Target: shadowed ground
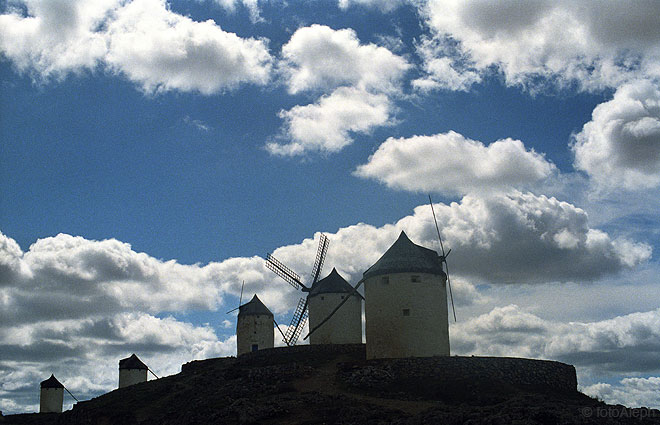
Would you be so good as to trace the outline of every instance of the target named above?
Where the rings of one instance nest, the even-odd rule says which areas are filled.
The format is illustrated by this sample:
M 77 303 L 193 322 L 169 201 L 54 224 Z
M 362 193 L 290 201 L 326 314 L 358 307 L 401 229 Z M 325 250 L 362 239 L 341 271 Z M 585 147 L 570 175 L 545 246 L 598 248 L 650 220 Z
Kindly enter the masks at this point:
M 91 400 L 79 403 L 73 409 L 62 414 L 23 414 L 0 418 L 1 424 L 183 424 L 231 423 L 252 424 L 376 424 L 383 423 L 408 424 L 660 424 L 660 411 L 647 409 L 628 409 L 622 406 L 609 406 L 576 391 L 574 367 L 560 363 L 525 359 L 481 357 L 449 357 L 366 361 L 364 345 L 304 346 L 269 349 L 243 356 L 196 361 L 183 365 L 181 373 L 114 391 Z

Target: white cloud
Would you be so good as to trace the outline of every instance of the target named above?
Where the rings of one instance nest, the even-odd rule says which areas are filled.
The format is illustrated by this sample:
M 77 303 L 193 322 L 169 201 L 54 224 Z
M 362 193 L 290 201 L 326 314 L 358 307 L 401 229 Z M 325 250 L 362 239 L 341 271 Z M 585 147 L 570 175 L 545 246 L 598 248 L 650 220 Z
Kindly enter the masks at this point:
M 475 305 L 484 305 L 489 299 L 480 292 L 477 289 L 473 284 L 464 279 L 458 278 L 450 278 L 450 283 L 455 306 L 456 307 L 463 307 Z
M 3 283 L 2 302 L 6 307 L 1 311 L 3 324 L 30 323 L 42 320 L 58 320 L 140 310 L 153 314 L 162 311 L 184 311 L 192 309 L 216 309 L 227 294 L 237 297 L 245 280 L 245 294 L 257 293 L 276 314 L 287 311 L 295 300 L 295 292 L 286 285 L 273 284 L 273 274 L 265 268 L 262 257 L 234 258 L 205 265 L 182 265 L 173 260 L 164 261 L 133 251 L 129 245 L 113 239 L 97 241 L 62 234 L 38 240 L 23 254 L 12 239 L 3 236 L 6 246 L 12 247 L 10 257 L 13 271 Z M 471 277 L 484 282 L 516 282 L 520 283 L 589 280 L 630 269 L 649 259 L 651 255 L 651 246 L 633 241 L 614 240 L 607 233 L 589 227 L 587 213 L 571 204 L 542 196 L 515 192 L 485 197 L 466 195 L 460 203 L 436 204 L 436 213 L 443 238 L 452 250 L 451 261 L 452 271 L 458 279 Z M 327 267 L 335 266 L 353 282 L 392 244 L 402 229 L 416 242 L 434 248 L 437 244 L 429 206 L 416 207 L 414 214 L 379 228 L 365 224 L 349 226 L 329 235 L 332 247 L 328 254 Z M 316 249 L 315 239 L 305 239 L 302 243 L 277 249 L 274 254 L 295 270 L 304 272 L 312 265 Z
M 586 212 L 566 202 L 529 193 L 514 192 L 489 196 L 466 195 L 459 203 L 435 203 L 435 211 L 446 248 L 451 248 L 450 264 L 453 277 L 471 281 L 498 283 L 538 283 L 594 280 L 628 270 L 642 264 L 651 257 L 652 249 L 647 244 L 613 238 L 603 231 L 590 227 Z M 439 248 L 429 205 L 416 207 L 414 213 L 395 222 L 378 228 L 363 223 L 339 229 L 336 233 L 326 233 L 331 242 L 325 267 L 335 267 L 351 282 L 357 282 L 362 276 L 362 272 L 372 265 L 389 247 L 403 229 L 415 243 L 435 249 Z M 279 248 L 274 255 L 295 270 L 304 272 L 311 267 L 316 246 L 312 239 L 307 239 L 301 244 Z
M 98 25 L 104 22 L 110 12 L 121 4 L 119 0 L 67 1 L 48 1 L 26 0 L 24 4 L 27 10 L 27 16 L 23 16 L 20 10 L 0 15 L 0 52 L 13 62 L 20 71 L 32 71 L 45 79 L 52 76 L 60 78 L 70 72 L 78 72 L 84 69 L 93 69 L 103 58 L 107 51 L 105 34 L 94 30 Z
M 421 41 L 416 47 L 416 51 L 422 60 L 422 67 L 425 73 L 422 78 L 415 79 L 411 82 L 414 87 L 423 92 L 439 89 L 445 89 L 455 91 L 468 91 L 473 84 L 480 82 L 482 78 L 479 72 L 466 64 L 466 59 L 456 57 L 456 55 L 450 55 L 449 50 L 443 43 L 439 43 L 438 39 L 423 37 Z
M 29 0 L 25 2 L 28 13 L 24 15 L 20 9 L 0 16 L 0 50 L 21 72 L 30 71 L 45 79 L 53 76 L 61 78 L 69 73 L 95 69 L 98 64 L 125 75 L 148 92 L 173 90 L 192 91 L 208 94 L 237 87 L 241 83 L 265 84 L 269 79 L 271 60 L 266 41 L 252 38 L 245 39 L 224 31 L 211 20 L 200 23 L 171 11 L 165 0 L 135 0 L 53 1 L 41 2 Z
M 351 133 L 367 133 L 376 127 L 388 124 L 392 112 L 391 97 L 400 94 L 401 79 L 410 66 L 403 58 L 392 53 L 388 49 L 371 44 L 361 44 L 354 30 L 350 29 L 335 30 L 326 26 L 312 25 L 297 30 L 283 47 L 280 68 L 291 94 L 303 92 L 324 93 L 315 103 L 295 106 L 289 110 L 280 111 L 280 117 L 284 120 L 283 137 L 290 140 L 286 143 L 268 143 L 267 148 L 271 153 L 279 155 L 300 155 L 310 152 L 330 153 L 339 151 L 352 142 Z
M 333 90 L 340 86 L 352 86 L 366 90 L 383 92 L 397 89 L 399 81 L 410 66 L 403 58 L 392 53 L 385 48 L 370 44 L 361 44 L 354 30 L 350 29 L 335 30 L 324 25 L 311 25 L 297 30 L 282 48 L 283 61 L 279 65 L 286 76 L 289 91 L 293 94 L 308 90 Z
M 458 48 L 481 73 L 493 67 L 502 72 L 508 84 L 533 87 L 537 84 L 557 83 L 561 86 L 576 83 L 585 91 L 617 86 L 623 82 L 645 75 L 660 77 L 660 10 L 656 2 L 623 3 L 615 1 L 598 2 L 588 1 L 557 1 L 543 0 L 524 2 L 510 0 L 494 3 L 486 1 L 468 2 L 457 0 L 432 0 L 420 7 L 437 39 L 447 47 L 458 41 Z M 446 56 L 445 49 L 438 49 L 437 57 Z
M 323 96 L 315 103 L 302 106 L 298 105 L 287 111 L 281 111 L 279 116 L 285 120 L 285 132 L 291 141 L 285 144 L 273 143 L 267 144 L 267 149 L 273 154 L 290 156 L 295 155 L 301 155 L 311 151 L 327 153 L 338 152 L 353 141 L 349 133 L 367 133 L 375 127 L 387 124 L 391 108 L 387 96 L 380 94 L 373 94 L 356 88 L 340 87 L 328 96 Z
M 231 13 L 235 12 L 238 4 L 240 4 L 248 10 L 250 17 L 252 23 L 262 22 L 264 20 L 260 15 L 260 9 L 258 4 L 258 0 L 214 0 L 216 3 Z
M 619 188 L 634 189 L 655 187 L 660 185 L 660 87 L 649 81 L 639 81 L 620 87 L 616 92 L 612 100 L 598 105 L 592 113 L 592 118 L 575 137 L 575 142 L 572 147 L 575 154 L 575 167 L 588 173 L 601 188 Z
M 593 397 L 597 397 L 609 404 L 620 404 L 631 407 L 653 407 L 657 408 L 660 404 L 660 377 L 649 377 L 647 378 L 625 378 L 615 384 L 599 383 L 582 388 L 582 392 Z
M 373 8 L 377 8 L 384 12 L 389 12 L 406 3 L 408 0 L 338 0 L 338 5 L 341 9 L 345 10 L 352 6 L 361 6 Z
M 473 192 L 487 192 L 515 187 L 523 187 L 549 176 L 556 168 L 541 155 L 532 150 L 528 151 L 521 141 L 510 139 L 499 140 L 487 146 L 480 142 L 469 139 L 455 132 L 451 132 L 429 136 L 415 136 L 408 138 L 388 138 L 369 159 L 367 163 L 359 166 L 354 174 L 361 177 L 377 179 L 389 187 L 413 191 L 435 191 L 451 194 L 463 194 Z
M 452 270 L 465 275 L 476 277 L 492 282 L 537 282 L 591 280 L 628 269 L 651 258 L 651 249 L 649 245 L 621 240 L 613 240 L 607 233 L 589 227 L 587 214 L 582 209 L 556 199 L 529 193 L 513 192 L 485 197 L 466 195 L 460 203 L 439 204 L 436 209 L 440 229 L 447 246 L 452 248 Z M 429 207 L 417 207 L 415 216 L 422 215 L 426 219 L 412 224 L 422 240 L 433 241 L 433 227 L 425 220 L 431 220 Z M 399 222 L 403 224 L 410 218 L 404 218 Z M 630 251 L 623 253 L 623 246 Z M 417 228 L 423 223 L 425 228 Z
M 22 259 L 23 253 L 19 245 L 12 239 L 6 236 L 0 232 L 0 287 L 8 286 L 27 277 L 30 275 L 30 271 L 28 267 Z
M 210 94 L 248 82 L 265 85 L 269 78 L 271 60 L 265 41 L 256 39 L 243 39 L 233 33 L 225 32 L 211 20 L 198 22 L 170 11 L 163 0 L 135 0 L 116 12 L 116 18 L 108 25 L 109 51 L 106 60 L 111 69 L 125 74 L 129 79 L 138 83 L 148 92 L 173 90 L 198 91 L 204 94 Z
M 581 373 L 587 374 L 596 369 L 601 375 L 660 371 L 654 354 L 660 347 L 660 310 L 635 313 L 595 322 L 565 322 L 543 319 L 532 313 L 515 305 L 508 305 L 503 307 L 496 307 L 487 313 L 459 322 L 452 326 L 452 347 L 456 354 L 475 355 L 517 356 L 535 358 L 552 359 L 575 365 Z

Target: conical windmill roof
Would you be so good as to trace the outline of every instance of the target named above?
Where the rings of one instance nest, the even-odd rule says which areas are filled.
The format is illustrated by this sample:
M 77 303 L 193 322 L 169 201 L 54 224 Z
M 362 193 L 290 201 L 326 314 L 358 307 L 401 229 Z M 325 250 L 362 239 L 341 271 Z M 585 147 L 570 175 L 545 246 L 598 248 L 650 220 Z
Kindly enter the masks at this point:
M 309 293 L 310 297 L 325 293 L 351 293 L 354 289 L 336 270 L 334 267 L 329 275 L 314 284 Z M 357 292 L 356 294 L 361 297 Z
M 123 359 L 119 360 L 119 369 L 143 369 L 148 370 L 148 367 L 133 353 L 130 357 Z
M 426 273 L 440 275 L 445 275 L 439 256 L 435 251 L 415 244 L 408 238 L 406 234 L 402 231 L 398 239 L 382 256 L 378 261 L 363 273 L 363 279 L 381 275 L 397 273 Z
M 239 315 L 266 315 L 273 316 L 272 312 L 267 308 L 255 294 L 251 300 L 247 303 L 239 307 Z
M 41 382 L 40 385 L 41 388 L 64 388 L 64 386 L 55 378 L 53 374 L 51 374 L 51 375 L 48 379 Z

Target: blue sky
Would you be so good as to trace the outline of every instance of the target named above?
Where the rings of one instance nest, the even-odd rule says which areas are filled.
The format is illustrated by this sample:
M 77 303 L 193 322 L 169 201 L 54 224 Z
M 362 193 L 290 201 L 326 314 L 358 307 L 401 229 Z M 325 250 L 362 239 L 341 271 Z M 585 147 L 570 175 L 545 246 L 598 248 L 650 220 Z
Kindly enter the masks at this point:
M 435 248 L 426 194 L 433 194 L 445 242 L 451 247 L 460 321 L 449 330 L 454 354 L 513 355 L 548 358 L 575 363 L 583 390 L 608 401 L 659 407 L 660 369 L 650 365 L 646 346 L 660 347 L 660 312 L 657 300 L 660 162 L 660 9 L 652 2 L 585 4 L 542 2 L 535 6 L 514 2 L 465 4 L 451 1 L 343 0 L 336 2 L 105 0 L 78 2 L 0 1 L 0 297 L 3 307 L 0 409 L 4 412 L 31 411 L 37 402 L 32 385 L 53 372 L 75 393 L 90 397 L 114 388 L 117 359 L 135 351 L 160 374 L 174 373 L 187 360 L 235 353 L 234 318 L 223 313 L 235 306 L 242 281 L 275 312 L 279 323 L 287 323 L 298 295 L 263 267 L 263 255 L 272 251 L 302 275 L 309 274 L 319 231 L 331 240 L 326 273 L 334 266 L 353 284 L 404 229 L 416 242 Z

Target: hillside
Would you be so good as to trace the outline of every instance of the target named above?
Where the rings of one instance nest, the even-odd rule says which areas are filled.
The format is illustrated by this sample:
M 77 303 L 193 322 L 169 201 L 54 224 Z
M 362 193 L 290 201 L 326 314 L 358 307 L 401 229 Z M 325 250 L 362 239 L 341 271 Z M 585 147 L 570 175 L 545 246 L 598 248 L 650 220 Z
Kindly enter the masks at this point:
M 76 405 L 73 410 L 60 414 L 24 414 L 0 418 L 1 424 L 160 424 L 204 424 L 208 423 L 273 424 L 357 423 L 362 424 L 392 423 L 405 424 L 660 424 L 660 412 L 656 410 L 627 409 L 622 406 L 608 406 L 576 391 L 575 368 L 561 363 L 526 359 L 479 357 L 455 357 L 366 361 L 363 344 L 338 346 L 301 346 L 266 350 L 236 358 L 218 358 L 184 364 L 181 373 L 114 391 Z

